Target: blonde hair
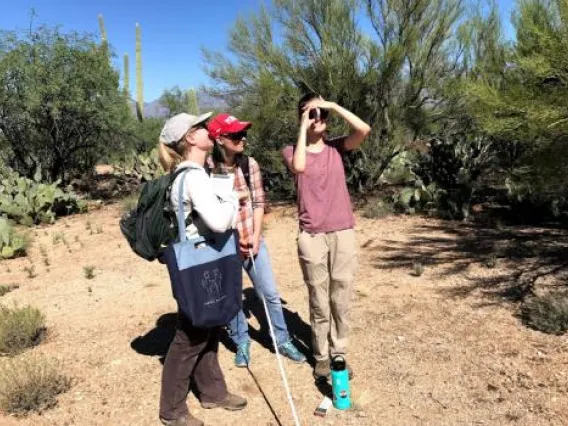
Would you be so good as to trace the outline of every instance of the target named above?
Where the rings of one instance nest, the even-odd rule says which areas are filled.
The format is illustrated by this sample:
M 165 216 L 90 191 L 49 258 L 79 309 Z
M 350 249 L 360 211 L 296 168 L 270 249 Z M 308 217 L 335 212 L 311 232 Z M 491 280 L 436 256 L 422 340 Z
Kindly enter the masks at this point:
M 158 142 L 158 154 L 160 163 L 164 170 L 168 173 L 173 172 L 178 164 L 182 162 L 187 153 L 190 148 L 190 144 L 186 142 L 186 136 L 191 132 L 191 128 L 178 142 L 171 147 L 162 142 Z

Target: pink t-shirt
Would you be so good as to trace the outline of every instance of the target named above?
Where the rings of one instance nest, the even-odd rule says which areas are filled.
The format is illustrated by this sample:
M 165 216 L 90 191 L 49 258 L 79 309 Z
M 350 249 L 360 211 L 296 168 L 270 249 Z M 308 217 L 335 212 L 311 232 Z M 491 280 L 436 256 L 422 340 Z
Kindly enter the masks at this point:
M 338 231 L 353 228 L 355 223 L 350 197 L 347 188 L 344 169 L 341 154 L 344 148 L 345 137 L 327 141 L 322 151 L 318 153 L 306 152 L 306 167 L 304 172 L 296 175 L 297 203 L 300 229 L 310 233 L 321 233 Z M 282 153 L 288 166 L 292 164 L 294 146 L 285 146 Z

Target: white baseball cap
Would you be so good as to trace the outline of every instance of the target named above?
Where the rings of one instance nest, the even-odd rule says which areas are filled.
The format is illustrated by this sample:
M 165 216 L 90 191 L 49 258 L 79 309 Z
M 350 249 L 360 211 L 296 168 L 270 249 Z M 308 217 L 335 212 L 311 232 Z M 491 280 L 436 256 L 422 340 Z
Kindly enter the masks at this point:
M 181 113 L 174 116 L 167 120 L 159 136 L 159 141 L 169 146 L 174 145 L 183 138 L 184 135 L 193 127 L 206 121 L 212 115 L 212 111 L 198 116 L 185 113 Z

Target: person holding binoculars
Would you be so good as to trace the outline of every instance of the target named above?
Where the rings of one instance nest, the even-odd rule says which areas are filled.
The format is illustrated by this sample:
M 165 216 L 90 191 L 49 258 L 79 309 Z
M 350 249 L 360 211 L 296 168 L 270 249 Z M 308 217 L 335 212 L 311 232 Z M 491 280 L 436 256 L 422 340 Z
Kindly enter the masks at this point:
M 349 328 L 349 315 L 354 278 L 358 268 L 357 247 L 354 230 L 355 220 L 347 187 L 342 157 L 344 153 L 358 148 L 370 132 L 371 127 L 354 114 L 336 103 L 327 101 L 312 92 L 301 97 L 298 106 L 298 115 L 300 119 L 300 129 L 296 146 L 286 146 L 282 152 L 286 165 L 295 176 L 299 221 L 298 254 L 304 280 L 308 288 L 313 351 L 316 364 L 313 373 L 315 380 L 330 379 L 330 360 L 339 355 L 346 357 Z M 349 135 L 332 138 L 327 137 L 327 119 L 330 112 L 334 112 L 345 120 L 352 129 Z M 350 376 L 353 372 L 348 364 Z

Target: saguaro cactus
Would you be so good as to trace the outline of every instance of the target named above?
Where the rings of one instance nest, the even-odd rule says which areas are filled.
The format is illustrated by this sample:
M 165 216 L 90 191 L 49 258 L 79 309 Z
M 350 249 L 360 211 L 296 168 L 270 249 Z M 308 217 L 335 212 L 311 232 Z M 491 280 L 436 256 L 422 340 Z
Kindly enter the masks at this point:
M 142 65 L 141 42 L 141 30 L 140 25 L 136 22 L 136 62 L 137 96 L 137 103 L 136 105 L 138 120 L 141 121 L 143 120 L 143 111 L 144 107 L 143 94 Z
M 129 79 L 129 57 L 128 53 L 125 53 L 124 56 L 123 77 L 123 89 L 125 96 L 129 97 L 130 80 Z
M 103 15 L 99 13 L 98 18 L 99 26 L 101 37 L 101 45 L 104 52 L 108 55 L 108 46 L 107 35 L 105 27 Z
M 197 93 L 195 89 L 192 88 L 187 91 L 186 95 L 187 103 L 187 112 L 194 115 L 198 115 L 199 113 L 199 109 L 198 102 Z

